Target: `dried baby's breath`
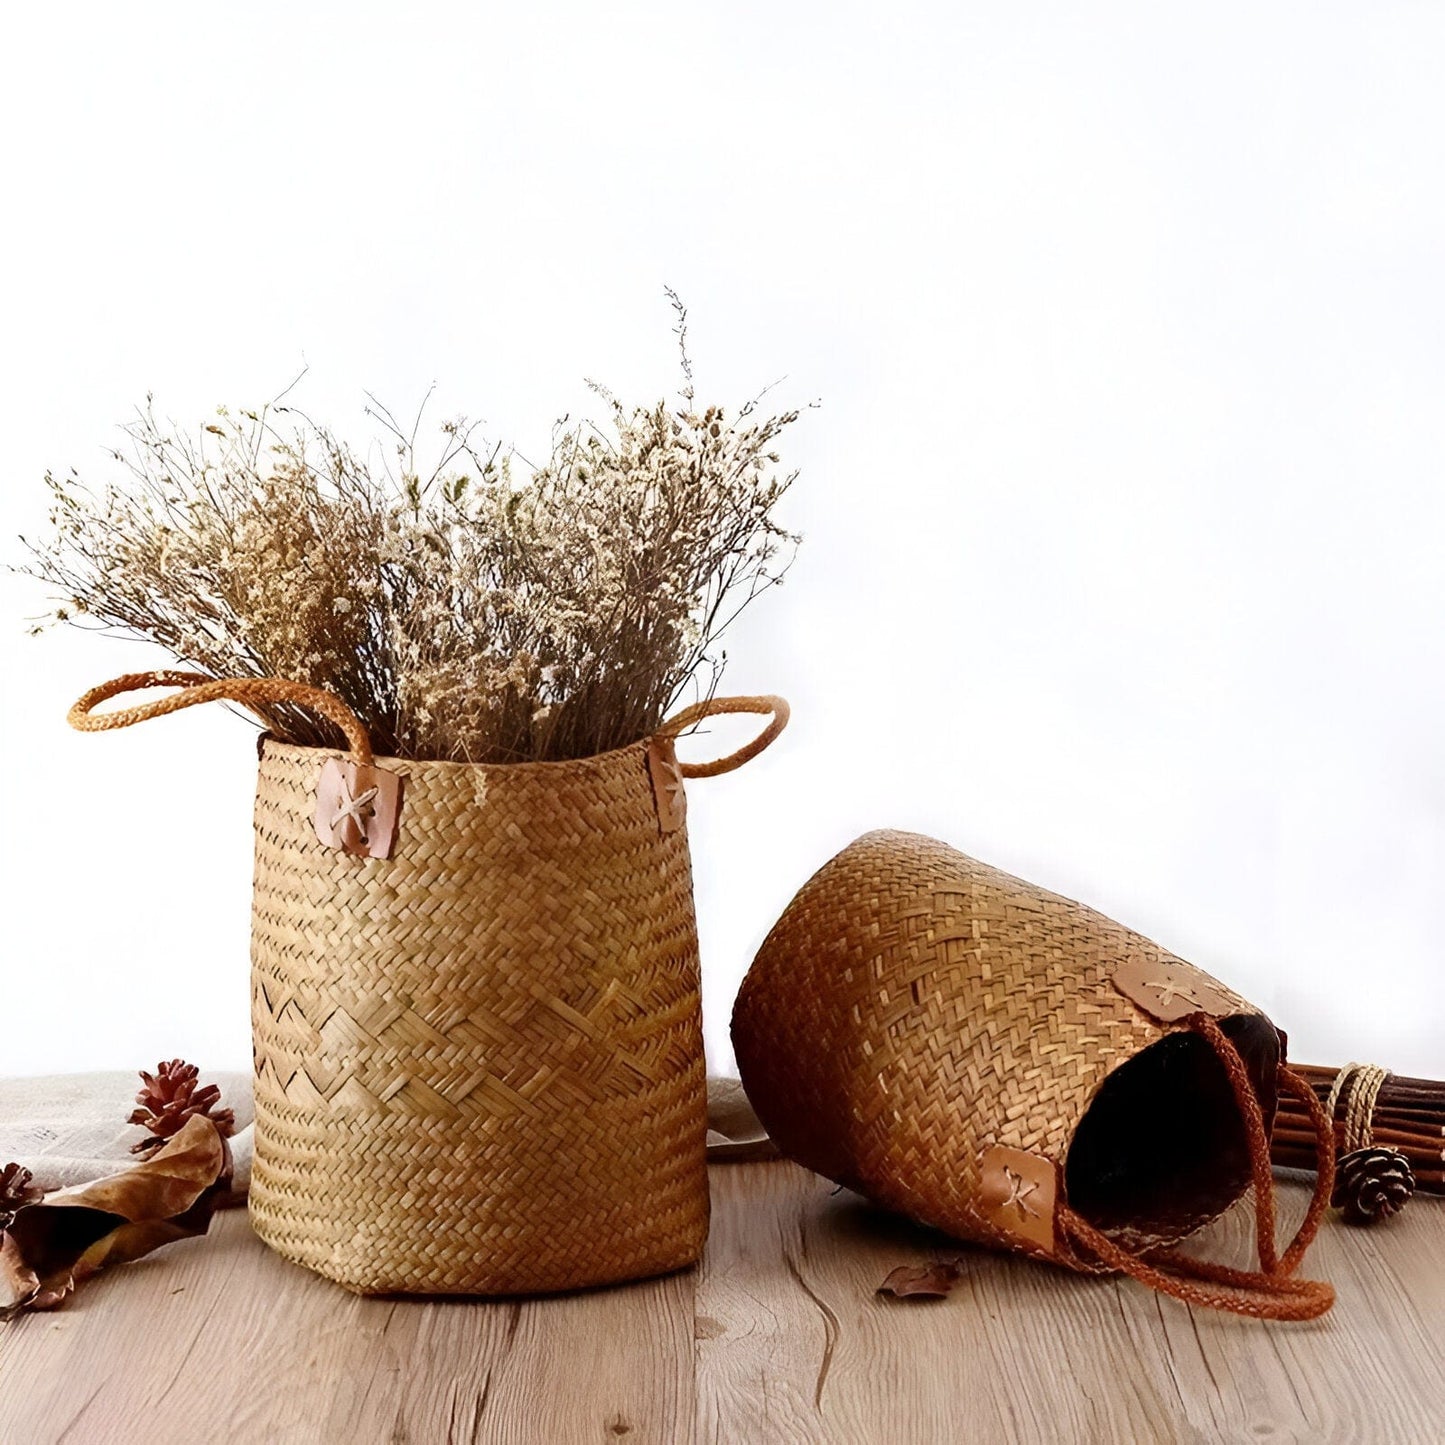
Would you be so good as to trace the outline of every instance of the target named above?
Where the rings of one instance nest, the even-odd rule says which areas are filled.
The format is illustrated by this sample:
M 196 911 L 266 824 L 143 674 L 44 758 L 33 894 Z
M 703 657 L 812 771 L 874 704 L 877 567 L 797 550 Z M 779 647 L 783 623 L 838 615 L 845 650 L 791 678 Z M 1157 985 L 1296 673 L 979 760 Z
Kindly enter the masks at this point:
M 696 406 L 684 347 L 685 388 L 677 404 L 632 409 L 598 386 L 606 420 L 559 423 L 548 462 L 534 469 L 480 443 L 464 419 L 445 423 L 437 463 L 420 465 L 417 426 L 404 427 L 379 404 L 370 413 L 385 430 L 390 457 L 376 462 L 346 446 L 330 429 L 285 406 L 219 414 L 189 435 L 159 420 L 150 401 L 125 430 L 128 446 L 113 453 L 124 480 L 91 490 L 78 476 L 46 476 L 53 500 L 49 535 L 31 546 L 30 571 L 57 591 L 56 619 L 156 641 L 184 665 L 217 676 L 283 676 L 331 689 L 360 715 L 382 755 L 491 762 L 582 757 L 649 734 L 685 690 L 712 691 L 722 670 L 719 636 L 743 607 L 783 577 L 797 543 L 773 515 L 795 474 L 780 471 L 775 441 L 799 413 Z M 275 734 L 293 742 L 339 744 L 331 725 L 299 709 L 278 705 L 266 719 Z

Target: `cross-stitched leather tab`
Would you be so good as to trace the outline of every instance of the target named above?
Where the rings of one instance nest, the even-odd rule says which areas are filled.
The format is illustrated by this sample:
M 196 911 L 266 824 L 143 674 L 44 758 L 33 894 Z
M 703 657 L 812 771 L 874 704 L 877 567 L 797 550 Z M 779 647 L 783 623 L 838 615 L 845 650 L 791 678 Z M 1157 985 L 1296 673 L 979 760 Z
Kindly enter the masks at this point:
M 1161 1022 L 1175 1022 L 1193 1014 L 1204 1013 L 1213 1017 L 1222 1017 L 1236 1010 L 1207 975 L 1180 960 L 1165 962 L 1142 958 L 1127 960 L 1115 970 L 1111 980 L 1116 989 L 1149 1016 Z
M 677 760 L 672 739 L 658 735 L 649 741 L 647 755 L 648 767 L 656 804 L 660 830 L 665 834 L 674 832 L 684 824 L 686 816 L 686 797 L 683 776 Z
M 1044 1157 L 1004 1146 L 992 1146 L 984 1153 L 981 1163 L 981 1204 L 986 1217 L 998 1229 L 1012 1236 L 1022 1244 L 1052 1255 L 1055 1247 L 1054 1210 L 1057 1191 L 1057 1171 L 1053 1162 Z
M 362 766 L 345 759 L 329 759 L 324 765 L 318 782 L 315 830 L 323 845 L 361 857 L 389 858 L 396 837 L 401 801 L 401 776 L 372 765 Z

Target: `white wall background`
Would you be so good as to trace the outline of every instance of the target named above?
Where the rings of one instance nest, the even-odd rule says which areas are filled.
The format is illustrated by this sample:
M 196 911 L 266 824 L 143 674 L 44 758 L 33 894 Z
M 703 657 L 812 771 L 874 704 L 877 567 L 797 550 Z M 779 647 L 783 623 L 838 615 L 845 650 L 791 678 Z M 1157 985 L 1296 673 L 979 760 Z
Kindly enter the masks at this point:
M 688 298 L 702 392 L 731 401 L 783 373 L 792 400 L 823 399 L 789 443 L 804 474 L 790 516 L 808 535 L 796 572 L 731 638 L 733 688 L 786 691 L 796 719 L 781 745 L 739 774 L 694 787 L 692 819 L 713 1065 L 727 1065 L 730 998 L 759 940 L 798 884 L 832 851 L 871 825 L 912 826 L 1109 911 L 1229 980 L 1273 1012 L 1305 1060 L 1365 1059 L 1445 1077 L 1445 567 L 1445 186 L 1445 10 L 1436 4 L 710 4 L 26 7 L 7 18 L 3 55 L 0 309 L 1 529 L 8 538 L 39 523 L 45 466 L 104 470 L 103 448 L 147 388 L 179 420 L 270 396 L 305 362 L 307 408 L 359 432 L 364 388 L 408 407 L 437 379 L 441 410 L 484 415 L 493 435 L 537 442 L 591 374 L 649 400 L 676 377 L 663 282 Z M 219 709 L 99 738 L 67 731 L 64 709 L 86 685 L 145 662 L 144 649 L 76 634 L 22 635 L 41 597 L 13 576 L 2 588 L 5 933 L 0 1072 L 135 1066 L 179 1052 L 213 1068 L 246 1062 L 251 733 Z

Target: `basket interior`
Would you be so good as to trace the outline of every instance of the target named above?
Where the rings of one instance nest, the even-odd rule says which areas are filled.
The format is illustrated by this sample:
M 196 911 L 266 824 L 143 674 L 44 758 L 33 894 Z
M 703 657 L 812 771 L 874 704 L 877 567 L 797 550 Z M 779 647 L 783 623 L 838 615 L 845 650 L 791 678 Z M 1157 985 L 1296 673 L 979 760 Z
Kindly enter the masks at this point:
M 1223 1063 L 1204 1037 L 1182 1030 L 1167 1035 L 1115 1070 L 1099 1089 L 1076 1130 L 1065 1163 L 1065 1184 L 1070 1205 L 1084 1218 L 1122 1242 L 1139 1246 L 1177 1240 L 1229 1207 L 1251 1183 L 1251 1166 L 1243 1124 Z M 1222 1019 L 1221 1027 L 1240 1052 L 1268 1123 L 1275 1110 L 1279 1038 L 1271 1022 L 1259 1014 Z

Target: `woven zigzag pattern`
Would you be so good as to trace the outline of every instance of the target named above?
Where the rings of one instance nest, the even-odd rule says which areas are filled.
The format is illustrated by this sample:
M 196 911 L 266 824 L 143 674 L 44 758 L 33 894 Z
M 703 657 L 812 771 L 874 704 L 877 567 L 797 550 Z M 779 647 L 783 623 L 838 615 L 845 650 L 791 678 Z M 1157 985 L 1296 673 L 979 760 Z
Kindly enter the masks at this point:
M 322 847 L 312 826 L 317 776 L 330 751 L 266 742 L 257 792 L 252 988 L 257 1120 L 251 1211 L 258 1233 L 284 1255 L 363 1292 L 510 1293 L 566 1289 L 676 1269 L 698 1258 L 706 1232 L 705 1093 L 696 937 L 686 831 L 660 832 L 642 745 L 578 762 L 497 767 L 381 760 L 404 777 L 400 830 L 391 859 L 360 859 Z
M 993 869 L 927 837 L 888 831 L 867 834 L 824 866 L 800 891 L 764 943 L 741 989 L 733 1017 L 733 1041 L 749 1098 L 783 1153 L 887 1206 L 969 1240 L 1018 1247 L 992 1225 L 981 1207 L 981 1157 L 994 1144 L 1036 1153 L 1062 1165 L 1075 1129 L 1107 1074 L 1170 1031 L 1141 1013 L 1109 982 L 1117 965 L 1143 957 L 1198 977 L 1245 1014 L 1256 1009 L 1157 945 L 1086 907 Z M 1059 1262 L 1077 1264 L 1060 1248 Z

